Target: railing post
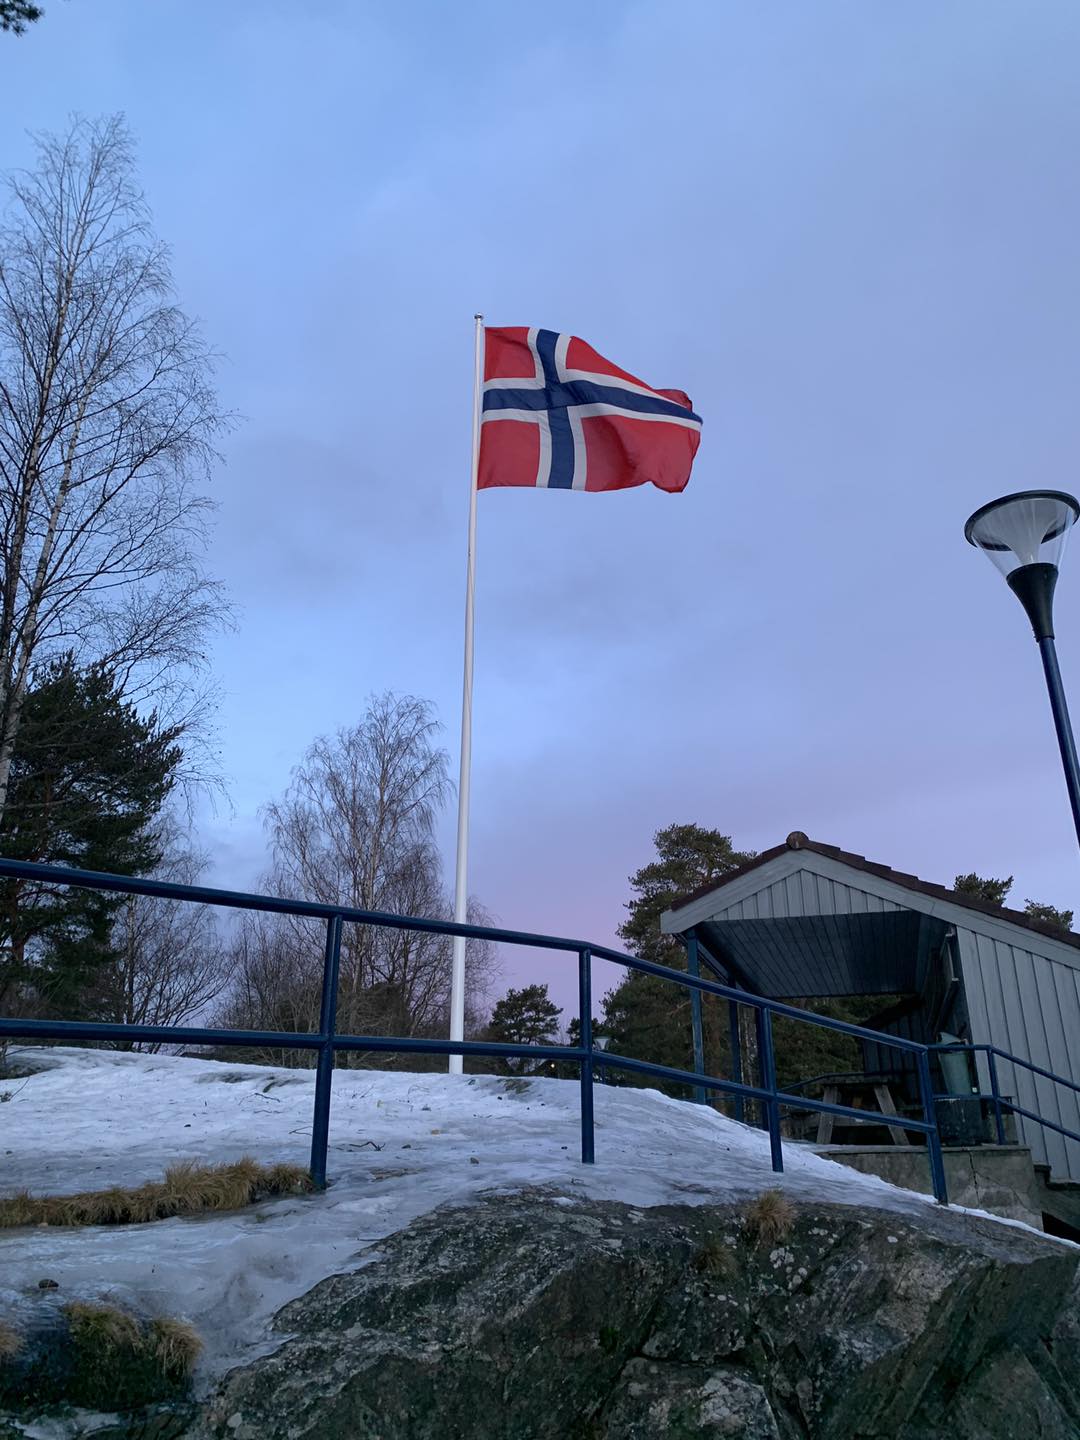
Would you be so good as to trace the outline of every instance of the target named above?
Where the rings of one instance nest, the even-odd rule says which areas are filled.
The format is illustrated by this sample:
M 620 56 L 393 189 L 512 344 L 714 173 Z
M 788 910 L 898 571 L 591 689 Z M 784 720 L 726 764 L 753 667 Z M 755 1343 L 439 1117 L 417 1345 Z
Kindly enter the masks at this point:
M 783 1172 L 783 1160 L 779 1104 L 775 1097 L 777 1089 L 771 1011 L 760 1005 L 757 1010 L 758 1034 L 758 1043 L 760 1055 L 763 1087 L 769 1091 L 771 1098 L 764 1102 L 765 1124 L 770 1136 L 772 1167 L 775 1172 Z
M 691 1012 L 693 1055 L 693 1068 L 696 1074 L 703 1076 L 705 1072 L 703 1040 L 702 1009 L 702 994 L 700 990 L 691 988 Z M 695 978 L 700 977 L 700 969 L 697 936 L 692 930 L 686 938 L 687 962 L 688 973 Z M 694 1101 L 699 1104 L 707 1104 L 707 1097 L 705 1089 L 699 1086 L 694 1089 Z
M 998 1145 L 1005 1145 L 1006 1141 L 995 1053 L 992 1047 L 987 1047 L 988 1068 L 991 1084 L 991 1091 L 994 1107 L 997 1141 Z
M 593 1048 L 591 1002 L 591 949 L 584 948 L 579 951 L 579 1016 L 580 1042 L 587 1055 L 580 1063 L 581 1151 L 582 1163 L 594 1164 L 593 1066 L 592 1058 Z
M 334 915 L 327 923 L 320 1015 L 320 1047 L 318 1052 L 310 1168 L 311 1179 L 316 1190 L 325 1190 L 330 1107 L 335 1054 L 333 1042 L 335 1031 L 342 922 L 341 915 Z
M 924 1048 L 916 1053 L 916 1062 L 924 1119 L 932 1128 L 927 1132 L 926 1140 L 933 1194 L 940 1204 L 948 1204 L 947 1184 L 930 1069 L 928 1051 Z
M 729 1037 L 730 1043 L 732 1080 L 739 1084 L 743 1083 L 742 1053 L 738 1002 L 732 1000 L 728 1002 L 729 1008 Z M 734 1117 L 737 1122 L 743 1122 L 745 1114 L 745 1105 L 744 1098 L 737 1094 L 734 1098 Z

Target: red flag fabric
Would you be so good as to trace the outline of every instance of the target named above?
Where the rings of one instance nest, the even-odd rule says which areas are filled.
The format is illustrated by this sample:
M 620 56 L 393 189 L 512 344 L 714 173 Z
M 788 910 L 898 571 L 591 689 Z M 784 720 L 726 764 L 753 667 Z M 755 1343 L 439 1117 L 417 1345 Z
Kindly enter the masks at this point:
M 511 486 L 609 491 L 650 483 L 667 492 L 684 490 L 700 440 L 701 422 L 683 391 L 655 389 L 601 356 L 584 341 L 564 333 L 521 327 L 490 327 L 485 331 L 485 359 L 478 489 Z

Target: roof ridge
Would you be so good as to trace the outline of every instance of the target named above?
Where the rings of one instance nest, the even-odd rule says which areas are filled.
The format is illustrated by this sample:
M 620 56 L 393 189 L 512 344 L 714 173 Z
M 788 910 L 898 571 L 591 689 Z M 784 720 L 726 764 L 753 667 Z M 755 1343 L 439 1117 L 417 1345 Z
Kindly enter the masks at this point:
M 720 889 L 777 858 L 786 851 L 808 850 L 824 857 L 838 860 L 852 868 L 887 879 L 905 888 L 937 898 L 945 898 L 950 902 L 1080 949 L 1080 935 L 1035 918 L 1022 911 L 996 905 L 979 897 L 967 894 L 933 881 L 924 880 L 910 872 L 899 871 L 881 863 L 867 860 L 864 856 L 824 842 L 812 840 L 804 831 L 792 831 L 783 843 L 761 853 L 743 865 L 691 893 L 672 902 L 669 909 L 673 912 Z

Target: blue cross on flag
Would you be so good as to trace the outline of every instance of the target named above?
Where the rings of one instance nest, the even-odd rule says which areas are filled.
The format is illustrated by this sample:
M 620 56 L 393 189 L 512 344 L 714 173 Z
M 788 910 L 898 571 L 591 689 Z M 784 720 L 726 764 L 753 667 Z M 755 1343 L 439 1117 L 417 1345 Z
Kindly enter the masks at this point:
M 667 492 L 684 490 L 700 440 L 702 422 L 683 391 L 655 389 L 610 362 L 579 338 L 549 330 L 521 327 L 486 328 L 478 488 L 521 486 L 606 492 L 650 483 Z

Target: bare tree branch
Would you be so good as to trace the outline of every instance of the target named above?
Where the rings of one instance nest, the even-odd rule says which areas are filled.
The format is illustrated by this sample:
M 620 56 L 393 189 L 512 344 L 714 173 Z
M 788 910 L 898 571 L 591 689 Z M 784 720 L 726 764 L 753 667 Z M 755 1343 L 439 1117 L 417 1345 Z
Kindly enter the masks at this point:
M 200 1016 L 225 990 L 229 981 L 226 956 L 212 907 L 145 896 L 131 896 L 125 901 L 113 925 L 111 942 L 116 958 L 105 985 L 114 1020 L 129 1024 L 182 1025 Z M 191 849 L 174 817 L 164 811 L 153 830 L 162 857 L 153 878 L 191 885 L 199 883 L 206 866 L 206 858 Z M 160 1043 L 147 1043 L 139 1048 L 158 1051 Z
M 120 117 L 91 122 L 75 119 L 65 137 L 39 136 L 36 169 L 7 177 L 10 205 L 0 233 L 0 814 L 28 680 L 35 664 L 60 650 L 72 650 L 80 662 L 101 661 L 123 679 L 127 694 L 165 710 L 191 687 L 191 672 L 205 666 L 208 635 L 228 614 L 221 589 L 202 570 L 211 504 L 198 488 L 215 459 L 214 441 L 227 424 L 212 389 L 213 358 L 195 327 L 174 304 L 167 252 L 152 234 L 148 210 L 135 182 L 132 141 Z
M 432 832 L 450 792 L 445 751 L 435 745 L 438 726 L 426 701 L 387 694 L 373 698 L 361 723 L 313 743 L 283 797 L 267 806 L 263 814 L 273 844 L 274 864 L 266 883 L 277 894 L 427 918 L 448 919 L 452 913 Z M 451 942 L 443 936 L 346 924 L 343 933 L 337 1028 L 355 1034 L 418 1035 L 446 1033 L 451 975 Z M 321 935 L 308 921 L 260 918 L 245 923 L 231 964 L 238 981 L 226 1014 L 230 1024 L 308 1029 L 317 1025 L 321 971 Z M 494 966 L 491 946 L 470 940 L 466 955 L 469 993 L 473 1000 L 486 993 Z M 471 918 L 486 919 L 474 902 Z

